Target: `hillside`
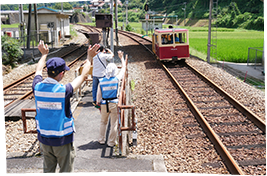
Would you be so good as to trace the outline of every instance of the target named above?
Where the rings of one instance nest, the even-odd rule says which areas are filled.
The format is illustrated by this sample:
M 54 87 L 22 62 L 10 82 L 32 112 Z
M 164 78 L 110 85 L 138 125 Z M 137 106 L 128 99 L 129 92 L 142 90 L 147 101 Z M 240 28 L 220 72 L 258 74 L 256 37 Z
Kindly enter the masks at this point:
M 143 0 L 128 0 L 128 22 L 139 22 L 140 19 L 144 19 L 145 17 L 144 5 L 147 3 L 149 5 L 149 9 L 153 14 L 149 15 L 170 16 L 177 15 L 179 21 L 178 23 L 179 25 L 184 18 L 188 19 L 188 25 L 191 25 L 191 21 L 196 21 L 204 19 L 208 19 L 209 15 L 209 0 Z M 218 0 L 217 17 L 218 17 L 217 24 L 219 27 L 236 28 L 240 28 L 264 31 L 264 24 L 263 9 L 264 5 L 263 0 Z M 65 8 L 70 8 L 79 6 L 88 5 L 92 2 L 88 1 L 77 1 L 71 2 L 65 2 Z M 125 0 L 121 0 L 124 7 L 118 6 L 118 20 L 121 21 L 125 20 Z M 13 4 L 1 4 L 1 10 L 17 10 L 19 5 Z M 46 7 L 57 9 L 59 4 L 60 3 L 45 3 Z M 109 13 L 109 8 L 107 4 L 106 4 L 103 9 L 99 10 L 100 13 Z M 37 7 L 45 5 L 43 3 L 38 3 Z M 22 7 L 27 8 L 27 4 Z M 91 11 L 88 8 L 87 11 Z

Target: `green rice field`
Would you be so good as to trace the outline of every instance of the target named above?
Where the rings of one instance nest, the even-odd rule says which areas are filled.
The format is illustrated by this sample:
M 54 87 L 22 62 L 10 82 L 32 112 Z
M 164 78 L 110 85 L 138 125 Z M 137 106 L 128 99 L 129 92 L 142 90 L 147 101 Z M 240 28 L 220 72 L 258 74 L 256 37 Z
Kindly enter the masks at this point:
M 218 29 L 217 34 L 217 54 L 218 60 L 233 62 L 243 62 L 243 63 L 247 62 L 248 52 L 248 48 L 251 47 L 263 47 L 264 36 L 264 32 L 254 31 L 242 30 L 238 30 L 220 31 L 220 29 Z M 206 55 L 207 51 L 208 32 L 204 30 L 205 31 L 190 30 L 193 28 L 189 28 L 189 39 L 190 49 L 195 50 Z

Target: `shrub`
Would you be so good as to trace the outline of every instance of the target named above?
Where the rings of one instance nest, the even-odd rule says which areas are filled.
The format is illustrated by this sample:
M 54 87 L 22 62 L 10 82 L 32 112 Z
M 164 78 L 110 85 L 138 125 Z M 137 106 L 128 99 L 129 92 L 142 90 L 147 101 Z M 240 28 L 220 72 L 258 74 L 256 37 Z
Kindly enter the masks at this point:
M 16 65 L 16 63 L 18 60 L 23 54 L 23 52 L 21 48 L 20 47 L 18 40 L 14 39 L 13 38 L 6 35 L 1 37 L 2 51 L 2 64 L 5 65 L 10 65 L 13 69 Z
M 133 30 L 131 26 L 128 24 L 126 27 L 126 31 L 132 31 Z

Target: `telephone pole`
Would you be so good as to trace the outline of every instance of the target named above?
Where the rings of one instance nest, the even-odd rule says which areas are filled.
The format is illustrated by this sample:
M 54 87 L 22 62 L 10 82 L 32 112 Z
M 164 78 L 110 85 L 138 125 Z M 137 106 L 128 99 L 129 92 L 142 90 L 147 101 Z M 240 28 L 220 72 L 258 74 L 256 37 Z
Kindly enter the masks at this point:
M 186 14 L 186 2 L 184 2 L 185 7 L 184 10 L 184 25 L 185 27 Z
M 113 23 L 113 0 L 110 0 L 110 13 L 112 16 L 112 27 L 110 29 L 110 48 L 113 53 L 114 51 L 114 35 L 113 30 L 114 32 Z
M 39 39 L 39 34 L 38 36 L 39 32 L 38 20 L 37 7 L 36 3 L 35 2 L 34 6 L 34 10 L 35 24 L 35 29 L 36 33 L 35 31 L 36 37 L 36 43 L 38 43 Z
M 20 28 L 20 32 L 21 40 L 24 34 L 24 23 L 23 8 L 23 4 L 19 4 L 19 16 Z
M 128 0 L 126 0 L 125 4 L 126 2 L 126 27 L 128 24 Z
M 30 43 L 31 35 L 30 37 L 31 31 L 31 18 L 32 4 L 29 4 L 28 16 L 28 20 L 27 33 L 27 49 L 31 48 L 30 47 Z
M 212 14 L 212 8 L 213 0 L 210 0 L 209 11 L 209 24 L 208 37 L 207 52 L 207 62 L 210 63 L 210 54 L 211 40 L 211 28 Z
M 117 0 L 115 0 L 115 34 L 117 46 L 119 46 L 119 45 L 118 42 L 119 44 L 118 33 L 118 26 L 117 28 L 118 22 L 118 5 Z

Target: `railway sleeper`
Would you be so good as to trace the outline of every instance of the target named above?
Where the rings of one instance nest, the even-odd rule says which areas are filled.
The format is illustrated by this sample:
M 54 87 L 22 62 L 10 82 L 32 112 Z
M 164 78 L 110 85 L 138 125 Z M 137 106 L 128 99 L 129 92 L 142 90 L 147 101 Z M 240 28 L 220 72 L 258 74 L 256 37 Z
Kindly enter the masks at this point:
M 240 132 L 235 132 L 221 133 L 217 133 L 218 136 L 237 136 L 250 135 L 257 134 L 255 135 L 262 134 L 264 133 L 261 131 L 256 130 L 258 131 L 254 131 Z
M 227 148 L 232 149 L 238 149 L 243 148 L 247 149 L 256 148 L 266 148 L 266 143 L 262 144 L 258 144 L 248 145 L 242 145 L 230 146 L 226 146 Z
M 266 165 L 266 159 L 255 159 L 253 160 L 247 160 L 237 161 L 237 163 L 241 166 L 248 166 L 252 165 L 255 166 L 262 165 Z
M 212 126 L 227 125 L 231 126 L 238 125 L 244 125 L 249 123 L 247 122 L 224 122 L 216 123 L 214 122 L 209 124 Z M 199 126 L 199 124 L 197 123 L 192 123 L 190 124 L 183 124 L 183 127 L 190 127 Z

